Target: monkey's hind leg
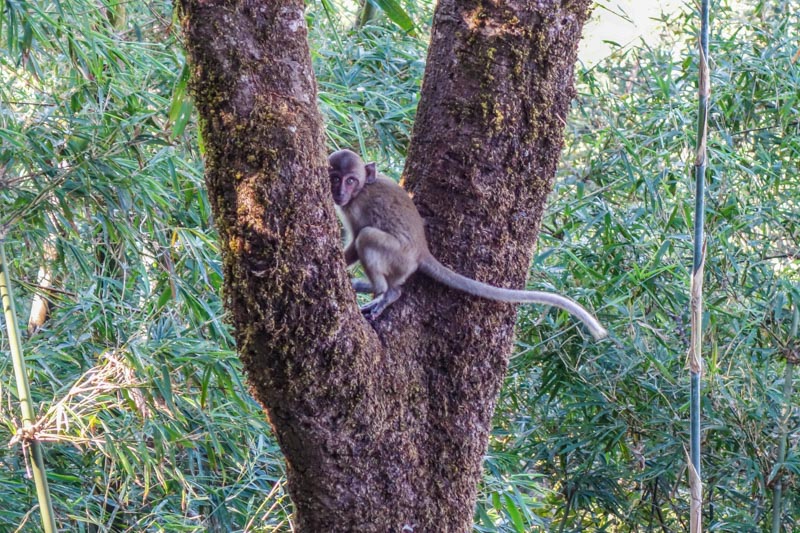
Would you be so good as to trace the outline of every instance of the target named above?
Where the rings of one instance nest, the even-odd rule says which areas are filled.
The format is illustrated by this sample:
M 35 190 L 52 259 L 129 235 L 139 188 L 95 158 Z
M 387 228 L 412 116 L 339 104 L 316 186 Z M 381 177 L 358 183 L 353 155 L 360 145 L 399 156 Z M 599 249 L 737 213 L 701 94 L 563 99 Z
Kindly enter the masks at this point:
M 404 268 L 409 262 L 404 256 L 402 247 L 398 240 L 392 235 L 373 227 L 366 227 L 361 230 L 355 241 L 357 252 L 365 272 L 370 281 L 375 299 L 361 308 L 363 314 L 373 319 L 378 317 L 386 308 L 397 300 L 401 294 L 400 284 L 413 272 L 413 268 Z M 360 282 L 358 288 L 367 288 Z

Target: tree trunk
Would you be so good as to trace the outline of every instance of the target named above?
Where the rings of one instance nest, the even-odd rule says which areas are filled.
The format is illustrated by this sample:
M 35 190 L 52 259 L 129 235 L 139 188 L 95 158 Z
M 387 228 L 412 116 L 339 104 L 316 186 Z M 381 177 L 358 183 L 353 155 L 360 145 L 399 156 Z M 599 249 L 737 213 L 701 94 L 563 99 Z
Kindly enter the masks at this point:
M 302 0 L 259 1 L 180 0 L 181 15 L 205 145 L 206 178 L 219 232 L 224 264 L 226 302 L 253 395 L 264 405 L 285 458 L 298 532 L 341 531 L 470 531 L 477 491 L 495 400 L 505 373 L 515 319 L 515 307 L 467 297 L 415 275 L 406 285 L 403 297 L 372 324 L 361 317 L 349 284 L 326 174 L 325 145 L 308 48 Z M 406 181 L 428 225 L 431 250 L 443 262 L 464 274 L 501 286 L 522 287 L 561 148 L 564 122 L 572 95 L 575 52 L 590 1 L 534 2 L 515 0 L 492 2 L 441 0 L 436 10 L 430 49 L 416 125 L 406 167 Z

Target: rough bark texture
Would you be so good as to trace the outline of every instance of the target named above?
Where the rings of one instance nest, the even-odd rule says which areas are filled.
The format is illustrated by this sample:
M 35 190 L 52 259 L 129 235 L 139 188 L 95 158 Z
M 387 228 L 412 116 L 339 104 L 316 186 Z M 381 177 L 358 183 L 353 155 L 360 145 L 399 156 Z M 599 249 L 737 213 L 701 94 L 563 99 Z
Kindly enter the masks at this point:
M 408 284 L 404 296 L 373 325 L 362 319 L 349 286 L 325 170 L 325 146 L 308 49 L 302 0 L 258 1 L 180 0 L 180 10 L 206 149 L 206 178 L 220 236 L 226 283 L 225 297 L 252 392 L 265 407 L 287 461 L 289 488 L 296 510 L 297 531 L 469 532 L 495 399 L 504 376 L 513 333 L 515 308 L 458 295 L 416 275 Z M 571 97 L 575 51 L 590 1 L 441 1 L 437 8 L 419 111 L 405 176 L 426 221 L 432 252 L 460 272 L 501 286 L 522 287 L 562 143 L 563 123 Z

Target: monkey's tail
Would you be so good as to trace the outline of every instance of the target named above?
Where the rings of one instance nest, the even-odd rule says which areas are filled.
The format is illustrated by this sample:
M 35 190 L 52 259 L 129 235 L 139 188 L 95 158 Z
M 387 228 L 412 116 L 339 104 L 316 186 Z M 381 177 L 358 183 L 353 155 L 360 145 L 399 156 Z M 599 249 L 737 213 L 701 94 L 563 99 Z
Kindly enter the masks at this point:
M 575 301 L 568 298 L 554 293 L 539 291 L 516 290 L 501 288 L 477 281 L 457 273 L 444 265 L 431 255 L 427 255 L 420 261 L 419 270 L 440 283 L 472 295 L 497 301 L 511 303 L 534 303 L 558 307 L 568 312 L 583 322 L 587 327 L 594 338 L 599 340 L 607 336 L 608 332 L 591 313 Z

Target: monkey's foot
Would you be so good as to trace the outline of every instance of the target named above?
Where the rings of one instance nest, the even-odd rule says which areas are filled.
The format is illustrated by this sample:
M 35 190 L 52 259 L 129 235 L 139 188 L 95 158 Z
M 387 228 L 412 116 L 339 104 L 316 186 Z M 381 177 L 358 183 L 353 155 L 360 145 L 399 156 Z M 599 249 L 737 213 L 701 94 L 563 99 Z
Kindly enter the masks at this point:
M 376 319 L 385 309 L 389 305 L 384 303 L 384 298 L 381 296 L 364 305 L 360 309 L 361 313 L 369 320 Z
M 388 290 L 360 308 L 363 315 L 370 320 L 376 319 L 385 309 L 399 298 L 401 294 L 401 290 L 398 288 L 389 288 Z

